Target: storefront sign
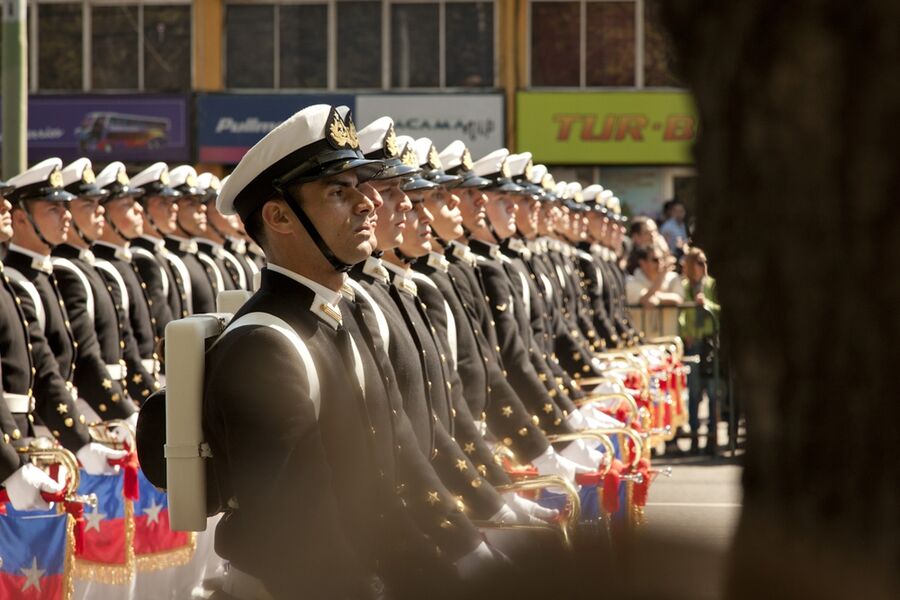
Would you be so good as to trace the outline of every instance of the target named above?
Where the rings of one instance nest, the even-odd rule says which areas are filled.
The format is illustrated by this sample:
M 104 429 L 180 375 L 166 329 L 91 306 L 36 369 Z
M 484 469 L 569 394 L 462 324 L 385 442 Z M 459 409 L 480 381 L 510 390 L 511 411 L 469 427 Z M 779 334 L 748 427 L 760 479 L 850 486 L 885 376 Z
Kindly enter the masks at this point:
M 189 161 L 190 147 L 188 134 L 189 118 L 189 99 L 185 96 L 159 95 L 55 95 L 51 96 L 30 96 L 28 104 L 28 159 L 30 164 L 54 156 L 69 161 L 84 156 L 101 163 L 117 160 L 138 162 L 151 161 Z
M 505 145 L 504 103 L 502 94 L 438 94 L 429 95 L 387 94 L 357 95 L 355 117 L 360 127 L 384 115 L 393 117 L 397 135 L 408 135 L 414 138 L 429 137 L 439 151 L 457 139 L 464 141 L 475 159 Z
M 251 146 L 288 117 L 306 107 L 317 104 L 346 105 L 353 109 L 355 96 L 343 94 L 202 94 L 197 96 L 197 130 L 199 162 L 206 163 L 236 164 Z
M 532 152 L 536 161 L 554 164 L 690 164 L 694 161 L 690 152 L 698 131 L 698 118 L 691 96 L 684 92 L 520 92 L 517 96 L 517 148 Z

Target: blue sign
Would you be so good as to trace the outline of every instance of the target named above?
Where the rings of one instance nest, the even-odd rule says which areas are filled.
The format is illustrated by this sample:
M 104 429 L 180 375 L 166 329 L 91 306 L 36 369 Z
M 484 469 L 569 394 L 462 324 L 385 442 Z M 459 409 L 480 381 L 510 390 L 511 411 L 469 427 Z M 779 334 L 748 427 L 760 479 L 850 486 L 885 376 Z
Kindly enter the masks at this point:
M 189 126 L 189 100 L 188 96 L 131 94 L 127 95 L 80 95 L 30 95 L 28 102 L 28 160 L 32 163 L 51 157 L 59 157 L 65 162 L 84 156 L 103 163 L 114 161 L 186 161 L 190 159 Z
M 236 164 L 251 146 L 284 120 L 299 110 L 315 104 L 345 105 L 353 109 L 355 105 L 355 96 L 347 94 L 199 94 L 196 99 L 197 121 L 197 134 L 199 162 L 206 163 Z

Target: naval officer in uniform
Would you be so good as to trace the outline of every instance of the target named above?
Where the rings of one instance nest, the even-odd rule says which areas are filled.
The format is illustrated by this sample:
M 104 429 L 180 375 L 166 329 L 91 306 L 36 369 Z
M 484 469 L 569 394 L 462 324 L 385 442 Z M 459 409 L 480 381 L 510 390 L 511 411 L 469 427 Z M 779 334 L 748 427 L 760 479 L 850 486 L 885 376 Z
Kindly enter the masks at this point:
M 269 263 L 262 273 L 260 289 L 234 317 L 264 312 L 283 321 L 308 349 L 318 382 L 318 394 L 311 393 L 309 374 L 290 337 L 266 325 L 246 325 L 225 334 L 206 356 L 204 430 L 212 451 L 217 494 L 224 516 L 217 530 L 217 552 L 232 564 L 225 591 L 244 597 L 296 598 L 299 593 L 318 598 L 362 597 L 376 591 L 375 576 L 398 593 L 410 593 L 414 575 L 429 573 L 414 583 L 440 585 L 495 560 L 420 451 L 399 399 L 385 396 L 376 363 L 340 294 L 349 267 L 371 255 L 374 205 L 357 187 L 382 169 L 382 163 L 362 158 L 353 123 L 327 104 L 301 110 L 267 135 L 246 154 L 221 191 L 216 205 L 223 215 L 240 214 L 249 235 L 264 249 Z

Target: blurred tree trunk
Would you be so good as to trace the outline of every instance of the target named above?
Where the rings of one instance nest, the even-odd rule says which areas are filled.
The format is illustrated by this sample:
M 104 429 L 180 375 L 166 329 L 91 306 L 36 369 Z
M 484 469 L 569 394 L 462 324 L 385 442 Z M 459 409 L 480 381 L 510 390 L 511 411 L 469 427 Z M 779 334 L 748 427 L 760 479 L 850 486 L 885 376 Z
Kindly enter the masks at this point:
M 695 153 L 700 176 L 697 224 L 700 245 L 707 249 L 725 308 L 723 332 L 731 341 L 736 373 L 745 403 L 749 426 L 744 483 L 745 503 L 734 552 L 728 598 L 789 597 L 887 597 L 900 572 L 900 391 L 895 377 L 900 373 L 900 58 L 900 3 L 895 0 L 796 0 L 792 2 L 668 0 L 664 3 L 682 74 L 696 96 L 702 129 Z

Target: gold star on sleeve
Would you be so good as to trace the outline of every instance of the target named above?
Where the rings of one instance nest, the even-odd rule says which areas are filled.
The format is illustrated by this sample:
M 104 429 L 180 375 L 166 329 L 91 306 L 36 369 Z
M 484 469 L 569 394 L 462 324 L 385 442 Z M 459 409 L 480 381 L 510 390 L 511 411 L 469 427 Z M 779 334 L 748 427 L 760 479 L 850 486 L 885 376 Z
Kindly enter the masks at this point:
M 56 409 L 59 414 L 64 414 L 68 413 L 68 406 L 64 403 L 59 403 Z
M 136 373 L 132 378 L 132 382 L 135 384 L 139 384 L 142 383 L 143 379 L 142 375 L 140 373 Z
M 475 452 L 475 446 L 474 442 L 470 442 L 465 444 L 463 449 L 466 454 L 471 454 Z
M 506 417 L 510 417 L 513 413 L 513 410 L 511 406 L 507 405 L 508 406 L 504 406 L 501 410 L 502 414 Z
M 439 495 L 437 491 L 429 491 L 426 500 L 429 505 L 433 506 L 437 505 L 440 501 Z
M 104 389 L 108 390 L 112 388 L 112 381 L 109 379 L 103 379 L 101 384 Z
M 456 462 L 456 468 L 461 472 L 465 471 L 467 468 L 467 464 L 465 460 L 461 459 L 457 459 Z

